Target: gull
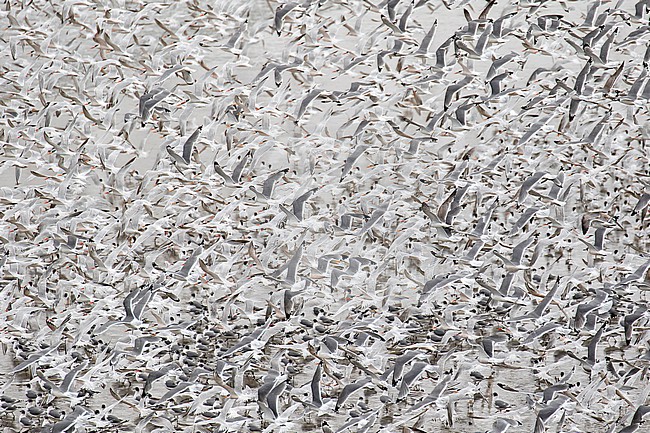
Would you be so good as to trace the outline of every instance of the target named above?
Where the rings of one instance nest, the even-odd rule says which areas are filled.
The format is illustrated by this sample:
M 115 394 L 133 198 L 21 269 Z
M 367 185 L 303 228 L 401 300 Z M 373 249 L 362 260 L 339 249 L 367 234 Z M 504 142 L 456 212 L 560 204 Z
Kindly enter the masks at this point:
M 486 75 L 486 80 L 490 81 L 497 76 L 498 70 L 506 64 L 511 61 L 518 58 L 520 56 L 516 52 L 512 52 L 499 58 L 493 60 L 491 65 Z
M 639 212 L 641 213 L 642 217 L 646 214 L 648 207 L 650 203 L 650 194 L 648 193 L 643 193 L 639 198 L 634 208 L 631 213 L 631 215 L 635 215 Z
M 650 406 L 646 405 L 642 405 L 638 406 L 633 415 L 631 424 L 641 424 L 644 422 L 644 418 L 649 412 L 650 414 Z
M 192 372 L 190 376 L 187 380 L 179 382 L 178 384 L 164 394 L 156 403 L 159 405 L 166 402 L 171 399 L 176 395 L 190 388 L 198 388 L 198 386 L 202 386 L 197 380 L 201 374 L 202 375 L 209 374 L 210 372 L 200 367 L 196 367 Z
M 56 397 L 61 397 L 68 398 L 72 393 L 71 388 L 77 375 L 78 375 L 80 371 L 86 368 L 89 362 L 83 362 L 78 366 L 70 370 L 64 377 L 62 381 L 60 386 L 57 386 L 48 379 L 42 372 L 37 370 L 38 377 L 42 379 L 49 387 L 50 392 Z
M 290 1 L 278 7 L 275 12 L 274 17 L 274 29 L 279 36 L 282 30 L 283 22 L 286 15 L 287 15 L 300 4 L 296 2 L 292 2 Z
M 53 345 L 42 350 L 36 353 L 32 353 L 27 359 L 16 366 L 11 372 L 13 374 L 17 373 L 29 367 L 34 364 L 40 359 L 48 355 L 58 349 L 61 343 Z
M 635 81 L 630 87 L 626 96 L 628 100 L 632 101 L 633 104 L 638 97 L 638 96 L 642 89 L 646 89 L 644 86 L 646 83 L 648 72 L 646 67 L 644 67 L 639 75 Z
M 608 37 L 603 44 L 600 51 L 600 56 L 599 54 L 600 59 L 603 64 L 607 64 L 609 61 L 609 57 L 612 44 L 619 31 L 617 27 Z
M 470 265 L 475 264 L 479 266 L 483 263 L 481 261 L 477 262 L 476 257 L 482 249 L 485 244 L 482 240 L 478 239 L 471 248 L 460 260 L 470 263 Z
M 375 262 L 371 260 L 360 257 L 351 257 L 347 260 L 349 264 L 346 270 L 333 269 L 331 275 L 331 281 L 330 283 L 331 287 L 337 287 L 340 277 L 345 276 L 353 276 L 360 270 L 361 266 L 363 266 L 371 264 L 375 264 Z
M 597 346 L 601 338 L 607 323 L 604 323 L 599 329 L 589 343 L 588 347 L 587 364 L 593 367 L 596 364 Z
M 633 330 L 634 322 L 645 316 L 647 309 L 644 307 L 639 307 L 634 313 L 624 316 L 622 322 L 624 329 L 625 341 L 627 345 L 630 345 Z
M 420 352 L 416 351 L 408 351 L 396 358 L 395 363 L 391 370 L 393 376 L 392 383 L 395 387 L 402 377 L 402 373 L 404 368 L 407 363 L 421 354 Z
M 594 233 L 595 237 L 593 245 L 579 237 L 576 238 L 588 247 L 588 254 L 602 256 L 607 254 L 603 252 L 604 246 L 604 242 L 606 231 L 609 229 L 606 227 L 598 227 Z
M 476 238 L 482 238 L 485 234 L 489 227 L 493 215 L 495 210 L 499 203 L 499 199 L 495 198 L 491 205 L 487 210 L 481 217 L 481 219 L 477 222 L 475 227 L 470 236 Z
M 439 70 L 443 70 L 448 66 L 446 60 L 446 55 L 449 48 L 455 41 L 456 39 L 454 35 L 451 36 L 437 48 L 436 53 L 436 63 L 435 67 Z
M 103 333 L 114 325 L 122 323 L 132 327 L 132 322 L 140 323 L 146 306 L 154 295 L 154 289 L 150 286 L 143 288 L 137 288 L 131 291 L 126 297 L 123 302 L 125 312 L 125 316 L 123 319 L 115 321 L 109 321 L 97 328 L 96 333 L 98 335 Z
M 285 169 L 279 170 L 267 177 L 262 186 L 262 192 L 257 191 L 254 186 L 251 185 L 250 188 L 254 193 L 260 197 L 265 200 L 270 200 L 277 181 L 286 174 L 290 170 L 286 167 Z
M 424 56 L 426 57 L 428 53 L 429 47 L 434 36 L 436 31 L 438 22 L 435 18 L 428 32 L 426 33 L 414 55 L 417 56 Z
M 526 239 L 515 246 L 512 250 L 512 256 L 510 260 L 509 260 L 496 251 L 493 253 L 502 260 L 508 272 L 515 272 L 519 270 L 529 269 L 529 266 L 522 265 L 521 262 L 526 249 L 535 241 L 535 236 L 531 236 Z
M 543 117 L 538 121 L 531 125 L 518 142 L 518 146 L 522 146 L 527 142 L 543 127 L 549 123 L 554 116 L 553 114 Z
M 570 385 L 565 382 L 573 373 L 573 371 L 563 378 L 561 382 L 554 385 L 549 386 L 548 388 L 544 389 L 541 402 L 545 404 L 559 396 L 560 393 L 569 389 Z
M 320 89 L 312 89 L 302 101 L 295 116 L 297 121 L 300 120 L 307 109 L 310 103 L 324 91 Z
M 535 433 L 544 433 L 545 429 L 545 425 L 552 416 L 566 403 L 567 397 L 560 396 L 549 403 L 544 407 L 538 411 L 533 431 Z
M 203 248 L 200 244 L 197 248 L 195 248 L 190 257 L 186 261 L 178 272 L 171 274 L 171 276 L 181 281 L 185 281 L 198 260 L 200 255 L 203 253 Z
M 522 344 L 528 344 L 544 336 L 551 332 L 554 332 L 557 328 L 561 326 L 560 324 L 556 323 L 547 323 L 529 333 L 527 337 L 522 341 Z
M 516 420 L 505 418 L 498 418 L 494 423 L 492 429 L 490 433 L 506 433 L 509 428 L 512 427 L 521 425 L 522 423 Z
M 412 406 L 407 410 L 407 414 L 408 413 L 414 412 L 433 404 L 437 403 L 438 401 L 443 395 L 446 390 L 448 385 L 452 378 L 452 374 L 448 374 L 443 377 L 439 381 L 430 394 L 429 394 L 423 399 L 419 402 Z
M 408 395 L 410 388 L 417 379 L 421 376 L 423 372 L 427 371 L 432 366 L 426 362 L 415 362 L 412 367 L 410 371 L 405 374 L 400 383 L 398 395 L 398 399 L 403 399 Z
M 139 103 L 139 116 L 144 127 L 145 122 L 150 118 L 152 109 L 154 108 L 168 96 L 172 93 L 160 87 L 155 87 L 150 91 L 146 93 L 140 98 Z
M 528 192 L 540 181 L 545 178 L 551 178 L 554 180 L 555 178 L 550 176 L 547 172 L 543 171 L 539 171 L 534 173 L 523 182 L 519 190 L 517 200 L 519 204 L 523 203 L 528 195 Z
M 625 63 L 625 61 L 622 61 L 618 68 L 616 70 L 607 80 L 603 88 L 604 93 L 610 93 L 612 89 L 615 85 L 616 84 L 618 79 L 622 73 L 624 69 Z
M 354 151 L 346 158 L 340 180 L 342 182 L 345 177 L 349 174 L 358 158 L 370 147 L 364 144 L 356 146 Z
M 264 181 L 263 185 L 262 194 L 266 199 L 270 199 L 273 193 L 276 182 L 286 174 L 290 169 L 283 169 L 276 172 L 271 175 Z
M 462 88 L 466 86 L 473 81 L 473 76 L 466 76 L 461 80 L 453 84 L 448 86 L 445 92 L 444 103 L 444 110 L 447 111 L 450 105 L 453 98 Z
M 498 96 L 502 94 L 501 84 L 504 80 L 514 73 L 511 71 L 506 71 L 491 78 L 488 83 L 491 91 L 489 98 L 491 99 Z
M 359 416 L 354 416 L 349 420 L 342 425 L 335 433 L 342 433 L 346 431 L 351 427 L 358 425 L 361 425 L 356 431 L 360 433 L 367 433 L 373 426 L 376 421 L 379 409 Z
M 143 395 L 146 395 L 151 389 L 155 381 L 165 376 L 171 371 L 176 369 L 180 369 L 180 366 L 175 362 L 171 362 L 158 369 L 147 374 L 147 376 L 143 390 Z
M 457 281 L 459 281 L 470 276 L 466 273 L 461 274 L 454 274 L 446 276 L 437 276 L 430 280 L 426 282 L 419 297 L 417 306 L 420 308 L 433 292 Z
M 244 337 L 237 343 L 229 349 L 222 355 L 225 357 L 229 356 L 232 354 L 237 352 L 242 349 L 249 347 L 258 342 L 261 343 L 260 339 L 263 333 L 268 329 L 270 325 L 270 321 L 268 321 L 263 325 L 258 327 L 253 331 L 249 334 Z
M 274 417 L 274 418 L 278 418 L 279 414 L 278 407 L 278 401 L 281 394 L 286 390 L 288 385 L 286 380 L 282 380 L 279 384 L 275 385 L 270 391 L 266 397 L 266 402 Z
M 622 281 L 616 285 L 618 286 L 625 285 L 630 283 L 643 281 L 646 277 L 646 273 L 650 267 L 650 259 L 636 269 L 632 274 L 627 276 L 621 280 Z
M 593 311 L 599 309 L 605 302 L 608 297 L 607 291 L 600 290 L 596 290 L 596 295 L 594 299 L 590 302 L 585 303 L 581 304 L 577 307 L 576 312 L 574 318 L 574 325 L 576 329 L 581 329 L 585 325 L 587 316 Z
M 312 405 L 316 407 L 322 407 L 323 403 L 321 395 L 321 390 L 322 368 L 320 362 L 317 366 L 311 381 L 310 386 L 312 394 Z
M 583 94 L 587 80 L 589 76 L 592 71 L 592 62 L 590 58 L 577 76 L 574 88 L 575 92 L 579 95 Z
M 516 11 L 511 13 L 507 13 L 496 19 L 493 23 L 493 36 L 499 40 L 503 40 L 502 38 L 513 30 L 504 28 L 504 24 L 505 20 L 509 19 L 517 15 Z
M 413 3 L 411 3 L 403 13 L 398 23 L 398 27 L 401 32 L 406 32 L 407 28 L 408 20 L 410 16 L 413 11 Z
M 340 408 L 351 395 L 361 389 L 373 383 L 371 377 L 367 377 L 356 381 L 344 386 L 337 399 L 334 411 L 338 412 Z
M 309 190 L 295 199 L 291 204 L 292 210 L 288 210 L 282 205 L 279 207 L 289 216 L 293 216 L 297 221 L 302 221 L 304 217 L 304 206 L 307 201 L 319 188 L 317 187 Z
M 556 281 L 553 287 L 549 292 L 543 299 L 536 307 L 532 312 L 525 315 L 516 317 L 509 321 L 514 322 L 529 319 L 539 319 L 545 315 L 545 311 L 557 292 L 558 288 L 559 288 L 560 278 L 556 278 Z
M 303 252 L 303 247 L 302 242 L 296 250 L 290 260 L 273 272 L 272 277 L 276 278 L 283 272 L 286 270 L 287 274 L 285 280 L 291 284 L 295 283 L 297 278 L 297 274 L 298 266 L 302 258 Z
M 340 216 L 338 225 L 341 229 L 348 230 L 350 229 L 352 225 L 353 219 L 359 219 L 368 220 L 369 217 L 367 215 L 359 213 L 346 213 Z
M 474 51 L 476 53 L 478 60 L 482 57 L 486 48 L 493 30 L 492 22 L 488 22 L 486 25 L 475 46 Z
M 522 214 L 520 218 L 516 221 L 514 225 L 508 234 L 512 235 L 516 233 L 522 229 L 528 222 L 530 222 L 534 215 L 541 210 L 541 208 L 535 207 L 530 207 L 525 210 Z
M 486 355 L 490 359 L 494 358 L 495 343 L 499 343 L 504 342 L 508 339 L 506 335 L 500 333 L 479 339 L 480 347 Z
M 195 142 L 198 140 L 198 139 L 202 129 L 202 126 L 199 126 L 191 135 L 185 142 L 183 145 L 183 149 L 182 158 L 185 163 L 189 165 Z
M 228 183 L 232 185 L 240 184 L 244 168 L 251 158 L 251 151 L 244 153 L 244 155 L 234 167 L 231 176 L 227 175 L 215 160 L 213 164 L 216 172 Z
M 45 426 L 44 431 L 47 431 L 51 433 L 62 433 L 66 431 L 69 431 L 71 427 L 73 427 L 81 416 L 89 413 L 89 410 L 80 405 L 77 405 L 72 412 L 66 415 L 64 419 L 56 423 Z
M 317 269 L 321 274 L 325 274 L 327 272 L 330 262 L 333 261 L 339 262 L 339 261 L 348 258 L 340 253 L 333 253 L 331 254 L 326 254 L 318 258 L 317 263 Z
M 378 206 L 376 210 L 374 210 L 369 219 L 359 231 L 355 233 L 355 236 L 360 236 L 364 234 L 370 230 L 386 212 L 391 202 L 388 201 Z

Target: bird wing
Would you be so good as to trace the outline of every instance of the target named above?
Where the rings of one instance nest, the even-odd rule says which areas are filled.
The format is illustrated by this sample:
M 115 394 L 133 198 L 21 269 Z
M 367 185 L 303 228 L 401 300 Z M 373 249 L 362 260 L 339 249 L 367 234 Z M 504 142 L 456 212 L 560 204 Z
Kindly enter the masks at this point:
M 341 177 L 341 181 L 352 169 L 354 164 L 357 160 L 365 151 L 369 146 L 367 145 L 356 145 L 355 149 L 351 155 L 346 158 Z
M 549 292 L 537 306 L 532 313 L 536 318 L 541 317 L 544 313 L 545 309 L 552 300 L 556 293 L 559 287 L 560 282 L 560 278 L 557 278 L 555 283 L 553 287 Z
M 290 170 L 286 168 L 281 170 L 280 170 L 275 173 L 271 175 L 265 180 L 263 184 L 262 195 L 270 199 L 274 188 L 274 186 L 278 179 L 279 179 Z
M 322 406 L 322 402 L 321 393 L 320 383 L 322 376 L 322 367 L 320 363 L 319 363 L 316 368 L 310 385 L 312 394 L 312 404 L 318 407 Z
M 512 251 L 511 262 L 516 265 L 520 264 L 523 257 L 525 251 L 535 240 L 533 236 L 531 236 L 526 239 L 515 246 Z
M 435 34 L 437 27 L 437 19 L 435 19 L 431 27 L 422 40 L 418 49 L 415 54 L 426 54 L 428 51 L 431 42 Z
M 186 164 L 189 164 L 194 146 L 195 143 L 198 139 L 202 129 L 202 126 L 199 126 L 191 135 L 185 142 L 183 146 L 183 152 L 182 157 Z

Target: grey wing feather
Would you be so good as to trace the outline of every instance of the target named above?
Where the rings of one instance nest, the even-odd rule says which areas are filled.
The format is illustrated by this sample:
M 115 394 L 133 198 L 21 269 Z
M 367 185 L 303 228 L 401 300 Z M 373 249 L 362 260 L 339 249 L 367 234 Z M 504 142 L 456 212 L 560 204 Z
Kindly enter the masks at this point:
M 516 222 L 510 233 L 512 235 L 525 226 L 540 209 L 536 207 L 533 207 L 526 209 L 520 218 Z
M 185 162 L 189 165 L 190 161 L 194 145 L 198 138 L 202 129 L 202 126 L 199 126 L 185 142 L 183 146 L 183 154 L 182 156 Z
M 544 311 L 548 305 L 554 297 L 559 287 L 560 280 L 561 279 L 557 278 L 556 282 L 551 290 L 536 307 L 532 314 L 536 317 L 541 317 L 544 313 Z
M 283 6 L 279 7 L 276 11 L 274 18 L 274 26 L 277 33 L 280 34 L 284 18 L 288 14 L 295 8 L 299 5 L 295 2 L 289 2 Z
M 547 172 L 542 171 L 538 171 L 540 172 L 536 172 L 523 182 L 519 192 L 518 201 L 519 204 L 523 203 L 528 194 L 528 191 L 533 188 L 546 173 Z
M 133 302 L 137 302 L 133 308 L 133 315 L 136 320 L 141 320 L 142 315 L 146 306 L 153 296 L 153 289 L 144 289 L 136 300 L 135 298 Z
M 371 382 L 371 378 L 365 378 L 351 384 L 346 385 L 341 392 L 337 400 L 335 407 L 336 412 L 345 402 L 349 398 L 351 394 L 358 390 L 367 384 Z
M 302 243 L 288 263 L 287 270 L 287 280 L 292 283 L 296 282 L 297 269 L 303 254 L 303 248 Z
M 181 382 L 181 383 L 163 395 L 158 402 L 158 404 L 161 404 L 175 396 L 177 394 L 183 391 L 193 384 L 189 383 L 191 382 Z
M 533 331 L 523 340 L 523 344 L 527 344 L 544 335 L 551 331 L 560 326 L 559 324 L 553 323 L 548 323 L 539 328 L 538 328 Z
M 403 32 L 407 30 L 406 29 L 408 23 L 408 19 L 411 14 L 413 10 L 413 4 L 411 3 L 402 15 L 398 24 L 398 28 Z
M 274 387 L 269 393 L 266 398 L 268 407 L 272 411 L 277 419 L 278 413 L 278 401 L 279 397 L 284 391 L 287 387 L 287 381 L 283 381 Z
M 607 324 L 605 322 L 599 329 L 590 342 L 588 346 L 588 354 L 587 358 L 588 362 L 592 364 L 596 364 L 597 346 Z
M 275 173 L 270 176 L 264 181 L 263 186 L 262 194 L 267 198 L 271 198 L 271 197 L 276 181 L 289 171 L 288 169 L 284 169 Z
M 230 183 L 235 184 L 235 183 L 231 176 L 227 175 L 218 163 L 215 161 L 213 164 L 215 170 L 226 182 Z
M 181 164 L 181 166 L 187 165 L 188 163 L 183 157 L 175 152 L 171 147 L 167 146 L 166 149 L 169 155 L 173 158 L 176 163 Z
M 319 96 L 322 91 L 323 90 L 317 89 L 312 89 L 308 94 L 302 101 L 299 108 L 298 112 L 295 119 L 299 120 L 305 112 L 310 103 L 317 97 Z
M 245 166 L 249 160 L 250 158 L 250 152 L 248 152 L 235 167 L 233 170 L 232 178 L 235 183 L 239 183 L 240 182 L 242 173 Z
M 322 402 L 320 384 L 321 379 L 322 375 L 322 369 L 321 364 L 318 364 L 314 374 L 311 382 L 312 400 L 312 404 L 318 407 L 322 406 Z
M 64 378 L 60 387 L 59 387 L 62 392 L 68 392 L 75 378 L 81 370 L 87 366 L 86 362 L 82 363 L 82 364 L 68 372 Z
M 358 145 L 355 149 L 353 153 L 346 159 L 345 163 L 341 177 L 341 181 L 351 171 L 353 166 L 356 161 L 365 151 L 369 146 L 367 145 Z
M 537 122 L 532 125 L 522 137 L 519 141 L 520 146 L 527 142 L 534 134 L 538 131 L 549 121 L 552 116 L 553 115 L 549 115 Z
M 133 303 L 135 299 L 139 296 L 141 289 L 136 288 L 127 295 L 123 302 L 123 305 L 126 313 L 125 317 L 122 321 L 129 322 L 135 318 L 133 312 Z
M 437 19 L 435 19 L 431 27 L 423 39 L 418 49 L 415 54 L 425 54 L 428 52 L 430 44 L 435 34 L 437 27 Z
M 448 86 L 445 95 L 444 102 L 444 106 L 445 110 L 448 108 L 454 95 L 460 91 L 464 87 L 472 81 L 472 76 L 468 76 L 463 79 L 455 84 Z
M 605 234 L 607 229 L 606 227 L 599 227 L 595 232 L 595 241 L 594 245 L 598 251 L 602 250 L 604 247 Z
M 634 215 L 638 212 L 644 209 L 648 206 L 648 204 L 650 201 L 650 194 L 646 193 L 643 193 L 641 197 L 639 199 L 632 212 L 632 215 Z
M 299 220 L 303 220 L 303 212 L 305 203 L 318 188 L 313 188 L 303 194 L 293 201 L 292 206 L 294 216 Z
M 513 253 L 512 255 L 511 262 L 515 264 L 515 265 L 519 265 L 520 263 L 526 248 L 534 241 L 534 237 L 530 235 L 530 237 L 516 245 L 513 249 Z
M 364 225 L 359 232 L 355 233 L 358 236 L 365 233 L 372 228 L 377 221 L 384 215 L 387 209 L 387 204 L 381 206 L 373 212 L 370 218 Z
M 189 257 L 181 268 L 176 275 L 185 278 L 187 277 L 196 263 L 199 257 L 203 252 L 203 246 L 198 246 L 193 252 L 191 256 Z

